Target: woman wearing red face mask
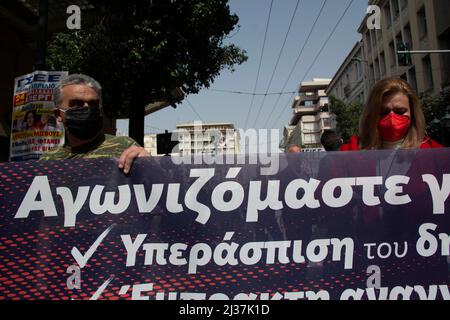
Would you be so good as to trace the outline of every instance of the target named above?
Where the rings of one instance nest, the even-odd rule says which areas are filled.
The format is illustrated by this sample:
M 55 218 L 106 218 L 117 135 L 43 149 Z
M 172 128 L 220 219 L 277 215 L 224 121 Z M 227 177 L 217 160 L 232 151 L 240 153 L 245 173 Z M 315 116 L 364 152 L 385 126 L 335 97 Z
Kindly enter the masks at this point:
M 424 116 L 417 97 L 414 91 L 407 82 L 399 78 L 388 78 L 378 82 L 372 90 L 367 103 L 360 119 L 359 130 L 360 134 L 359 138 L 355 136 L 351 137 L 349 143 L 342 146 L 340 150 L 345 151 L 387 149 L 439 148 L 444 147 L 426 136 L 425 131 L 426 124 Z
M 359 127 L 359 137 L 352 136 L 348 144 L 342 146 L 340 150 L 345 151 L 368 150 L 386 150 L 371 154 L 354 154 L 348 159 L 349 165 L 343 169 L 337 168 L 335 176 L 348 177 L 360 176 L 381 178 L 383 182 L 394 175 L 408 177 L 408 181 L 415 179 L 415 183 L 407 183 L 402 186 L 402 194 L 407 195 L 411 200 L 400 208 L 387 202 L 387 186 L 382 184 L 372 190 L 380 197 L 385 196 L 384 203 L 381 199 L 379 205 L 363 205 L 363 192 L 357 189 L 353 195 L 354 203 L 352 220 L 339 212 L 324 227 L 345 225 L 346 230 L 353 223 L 359 240 L 363 243 L 375 243 L 382 239 L 388 243 L 407 243 L 414 246 L 414 238 L 410 232 L 429 221 L 431 215 L 429 191 L 425 183 L 420 183 L 420 176 L 425 173 L 442 172 L 435 167 L 440 162 L 430 162 L 429 153 L 411 149 L 443 148 L 440 144 L 427 137 L 425 130 L 426 126 L 424 115 L 415 92 L 407 82 L 399 78 L 387 78 L 375 84 L 360 118 Z M 448 262 L 437 255 L 426 258 L 410 249 L 407 254 L 411 262 L 408 268 L 412 273 L 388 272 L 384 271 L 398 267 L 398 259 L 390 257 L 382 262 L 383 277 L 383 286 L 392 287 L 420 276 L 420 272 L 427 275 L 429 281 L 441 281 L 439 277 L 448 273 Z M 428 266 L 434 266 L 434 272 L 428 272 Z M 397 149 L 410 149 L 407 152 Z M 347 219 L 341 222 L 341 216 Z M 422 268 L 426 263 L 427 267 Z

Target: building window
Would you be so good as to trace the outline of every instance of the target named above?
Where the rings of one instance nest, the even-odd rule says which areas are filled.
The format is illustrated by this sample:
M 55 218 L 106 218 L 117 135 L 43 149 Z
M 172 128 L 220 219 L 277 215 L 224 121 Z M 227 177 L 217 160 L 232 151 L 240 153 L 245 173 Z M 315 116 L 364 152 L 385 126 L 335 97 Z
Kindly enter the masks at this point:
M 316 124 L 317 123 L 311 122 L 307 123 L 304 123 L 303 126 L 303 131 L 306 133 L 312 133 L 316 131 L 317 131 Z
M 400 4 L 401 8 L 402 11 L 406 9 L 407 7 L 408 0 L 400 0 Z
M 383 79 L 386 75 L 386 68 L 385 55 L 383 52 L 380 56 L 380 62 L 381 72 L 381 76 Z
M 417 83 L 415 67 L 412 67 L 408 72 L 408 76 L 409 80 L 408 81 L 409 83 L 412 87 L 416 93 L 418 92 Z
M 376 29 L 375 29 L 371 32 L 372 46 L 374 48 L 376 48 L 377 44 Z
M 314 135 L 310 134 L 304 134 L 304 143 L 307 144 L 311 144 L 313 143 L 313 139 Z
M 407 77 L 406 73 L 403 74 L 399 77 L 405 81 L 407 81 Z
M 392 0 L 392 5 L 393 15 L 394 21 L 399 17 L 399 13 L 400 13 L 398 0 Z
M 431 60 L 429 55 L 428 55 L 422 59 L 422 63 L 424 80 L 424 90 L 427 91 L 432 91 L 433 89 L 433 74 L 432 69 Z
M 375 73 L 374 66 L 372 63 L 369 68 L 369 72 L 370 82 L 373 83 L 375 78 Z
M 384 8 L 385 17 L 387 26 L 387 28 L 390 28 L 392 24 L 392 20 L 391 9 L 389 3 L 389 1 Z
M 367 52 L 369 55 L 372 49 L 370 37 L 370 35 L 369 31 L 367 31 L 365 37 L 366 41 L 365 41 L 367 45 L 366 48 L 367 46 Z
M 450 50 L 450 29 L 446 29 L 448 30 L 445 32 L 438 38 L 439 42 L 439 49 L 444 50 Z M 450 70 L 450 54 L 442 54 L 441 57 L 442 70 Z M 442 72 L 442 84 L 443 86 L 450 85 L 450 72 Z
M 389 44 L 390 62 L 391 68 L 395 68 L 397 56 L 394 44 L 394 42 L 392 42 Z
M 427 35 L 428 33 L 427 26 L 427 22 L 425 9 L 424 5 L 417 13 L 417 17 L 419 32 L 419 36 L 420 40 L 424 39 Z
M 395 54 L 397 57 L 398 59 L 397 52 L 397 51 L 401 43 L 403 43 L 403 38 L 401 32 L 400 32 L 396 35 L 395 42 L 396 40 Z
M 382 34 L 381 30 L 379 30 L 375 29 L 375 31 L 377 38 L 377 40 L 380 44 L 382 41 Z
M 404 34 L 405 42 L 411 50 L 412 48 L 412 37 L 410 24 L 407 24 L 404 29 Z
M 403 42 L 403 39 L 400 31 L 396 36 L 396 43 L 398 48 L 399 44 Z
M 380 66 L 378 58 L 376 59 L 375 60 L 375 80 L 377 81 L 381 78 L 380 71 Z

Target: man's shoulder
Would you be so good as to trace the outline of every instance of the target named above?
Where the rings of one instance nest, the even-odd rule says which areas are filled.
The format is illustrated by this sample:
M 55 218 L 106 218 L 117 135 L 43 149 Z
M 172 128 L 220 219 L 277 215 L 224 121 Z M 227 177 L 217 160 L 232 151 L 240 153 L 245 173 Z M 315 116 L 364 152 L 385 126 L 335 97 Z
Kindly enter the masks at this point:
M 105 140 L 100 147 L 103 148 L 103 147 L 107 147 L 122 146 L 127 148 L 128 147 L 136 145 L 137 146 L 139 145 L 136 141 L 129 137 L 125 136 L 116 136 L 105 134 Z
M 115 158 L 120 156 L 124 150 L 132 146 L 138 146 L 137 142 L 132 139 L 128 137 L 123 136 L 119 136 L 105 135 L 105 139 L 101 145 L 100 145 L 94 150 L 86 155 L 85 158 L 93 158 L 104 157 Z
M 66 158 L 69 153 L 64 146 L 60 146 L 43 153 L 39 160 L 41 161 L 58 160 L 62 160 L 66 159 Z
M 105 134 L 105 140 L 101 144 L 92 150 L 85 153 L 74 154 L 67 150 L 64 146 L 58 147 L 45 153 L 41 156 L 40 160 L 44 161 L 53 160 L 63 160 L 71 158 L 98 158 L 105 157 L 112 158 L 119 157 L 124 150 L 132 146 L 140 146 L 137 142 L 131 138 L 124 136 L 114 136 Z

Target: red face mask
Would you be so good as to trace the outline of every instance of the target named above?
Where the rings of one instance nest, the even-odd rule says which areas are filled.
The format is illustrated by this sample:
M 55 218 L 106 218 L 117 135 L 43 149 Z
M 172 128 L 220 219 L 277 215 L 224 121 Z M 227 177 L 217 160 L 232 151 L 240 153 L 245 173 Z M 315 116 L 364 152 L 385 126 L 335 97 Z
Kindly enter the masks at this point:
M 411 122 L 408 116 L 399 115 L 392 112 L 385 116 L 386 117 L 381 118 L 378 124 L 378 129 L 384 141 L 393 142 L 398 141 L 404 137 L 408 130 Z

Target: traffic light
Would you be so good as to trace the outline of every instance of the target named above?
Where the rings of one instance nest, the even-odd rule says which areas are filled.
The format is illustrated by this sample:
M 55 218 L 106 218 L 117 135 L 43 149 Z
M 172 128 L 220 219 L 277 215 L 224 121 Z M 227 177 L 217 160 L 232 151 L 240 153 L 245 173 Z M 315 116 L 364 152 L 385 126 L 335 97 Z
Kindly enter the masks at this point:
M 412 63 L 411 54 L 409 53 L 399 53 L 397 52 L 398 60 L 400 66 L 410 66 Z M 402 42 L 397 45 L 397 51 L 406 51 L 410 51 L 410 49 L 408 45 Z

